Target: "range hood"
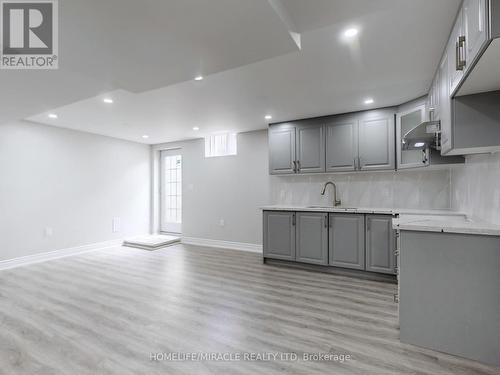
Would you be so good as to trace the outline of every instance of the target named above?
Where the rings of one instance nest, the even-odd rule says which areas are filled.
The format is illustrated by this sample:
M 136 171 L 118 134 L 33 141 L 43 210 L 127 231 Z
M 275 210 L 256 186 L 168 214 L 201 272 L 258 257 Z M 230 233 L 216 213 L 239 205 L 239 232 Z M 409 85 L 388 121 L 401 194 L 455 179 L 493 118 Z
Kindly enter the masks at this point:
M 440 121 L 434 121 L 430 120 L 421 123 L 413 128 L 403 135 L 402 140 L 402 150 L 424 150 L 428 148 L 440 149 Z

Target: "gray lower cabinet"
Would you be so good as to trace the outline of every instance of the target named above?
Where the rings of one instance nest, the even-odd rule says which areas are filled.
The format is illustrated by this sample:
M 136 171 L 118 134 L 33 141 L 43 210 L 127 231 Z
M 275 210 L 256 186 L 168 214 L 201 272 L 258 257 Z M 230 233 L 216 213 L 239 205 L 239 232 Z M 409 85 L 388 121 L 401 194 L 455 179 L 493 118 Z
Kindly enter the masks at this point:
M 334 117 L 326 123 L 325 129 L 326 133 L 326 172 L 353 171 L 357 169 L 358 145 L 358 121 L 356 115 L 345 115 Z
M 285 260 L 295 260 L 295 251 L 296 243 L 295 232 L 296 214 L 293 212 L 271 211 L 265 211 L 263 219 L 263 239 L 263 251 L 264 257 Z
M 296 261 L 300 262 L 325 265 L 328 265 L 328 214 L 319 212 L 298 212 L 296 215 Z
M 269 128 L 268 136 L 269 138 L 269 174 L 292 174 L 296 171 L 295 167 L 296 141 L 296 131 L 294 126 L 290 124 L 280 124 Z
M 433 232 L 401 231 L 401 253 L 400 298 L 399 309 L 401 342 L 432 349 L 500 366 L 500 295 L 499 291 L 500 279 L 500 236 L 488 236 L 473 234 L 439 233 Z
M 329 235 L 329 264 L 333 266 L 363 270 L 365 269 L 365 216 L 362 214 L 329 214 L 329 221 L 330 228 Z
M 358 168 L 361 170 L 376 170 L 395 169 L 395 110 L 391 108 L 389 109 L 383 109 L 364 112 L 359 115 L 359 138 L 358 142 L 359 146 L 359 164 Z
M 395 232 L 392 228 L 392 216 L 386 215 L 366 215 L 366 270 L 374 272 L 390 274 L 396 274 L 396 261 L 394 253 L 395 247 Z
M 264 211 L 263 218 L 263 252 L 264 258 L 292 261 L 320 265 L 324 265 L 389 274 L 395 274 L 396 266 L 395 246 L 396 242 L 396 233 L 392 228 L 392 215 L 385 215 L 346 213 L 272 211 Z

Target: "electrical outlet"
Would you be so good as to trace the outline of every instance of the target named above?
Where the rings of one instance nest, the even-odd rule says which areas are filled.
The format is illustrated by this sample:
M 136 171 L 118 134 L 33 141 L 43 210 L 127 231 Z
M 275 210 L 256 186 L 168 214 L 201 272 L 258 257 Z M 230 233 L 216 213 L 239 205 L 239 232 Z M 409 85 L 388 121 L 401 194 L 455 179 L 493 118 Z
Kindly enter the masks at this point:
M 219 226 L 224 227 L 225 225 L 225 220 L 224 219 L 220 219 L 219 222 Z
M 53 228 L 49 227 L 45 227 L 44 230 L 44 235 L 46 238 L 54 236 L 53 235 Z
M 121 228 L 121 219 L 118 217 L 116 217 L 112 219 L 112 229 L 113 233 L 117 233 L 120 232 Z

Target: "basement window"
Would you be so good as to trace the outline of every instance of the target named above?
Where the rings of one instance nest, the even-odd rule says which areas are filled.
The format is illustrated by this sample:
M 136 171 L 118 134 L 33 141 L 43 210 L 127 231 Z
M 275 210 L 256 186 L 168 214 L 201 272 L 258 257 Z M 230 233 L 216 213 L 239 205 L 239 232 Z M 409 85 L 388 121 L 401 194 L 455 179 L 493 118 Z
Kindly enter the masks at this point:
M 215 134 L 205 137 L 205 158 L 211 157 L 226 156 L 233 155 L 237 155 L 237 133 L 218 133 L 220 134 Z

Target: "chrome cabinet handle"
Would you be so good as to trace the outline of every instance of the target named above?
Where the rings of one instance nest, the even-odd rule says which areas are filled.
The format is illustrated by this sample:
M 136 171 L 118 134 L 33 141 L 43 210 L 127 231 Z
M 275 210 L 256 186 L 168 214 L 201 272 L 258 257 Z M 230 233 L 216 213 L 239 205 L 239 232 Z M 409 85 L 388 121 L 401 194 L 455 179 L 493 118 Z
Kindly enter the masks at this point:
M 354 166 L 354 170 L 357 170 L 358 169 L 357 162 L 357 158 L 354 158 L 353 161 Z
M 465 44 L 466 40 L 465 36 L 459 36 L 456 43 L 456 70 L 460 70 L 461 71 L 465 68 L 466 64 L 465 48 Z
M 362 168 L 362 158 L 358 156 L 358 170 L 361 170 Z
M 328 215 L 329 214 L 325 215 L 324 220 L 324 227 L 327 228 L 328 228 Z
M 460 50 L 461 54 L 460 52 L 461 61 L 460 61 L 462 69 L 466 66 L 466 37 L 464 36 L 460 36 L 459 38 Z
M 301 168 L 300 164 L 300 160 L 297 160 L 297 173 L 299 173 Z
M 394 251 L 394 254 L 396 257 L 400 255 L 400 251 L 399 250 L 395 250 L 397 251 Z
M 297 171 L 296 161 L 294 159 L 293 164 L 293 172 L 296 173 Z
M 295 212 L 292 216 L 292 226 L 295 226 L 296 224 L 296 216 Z

